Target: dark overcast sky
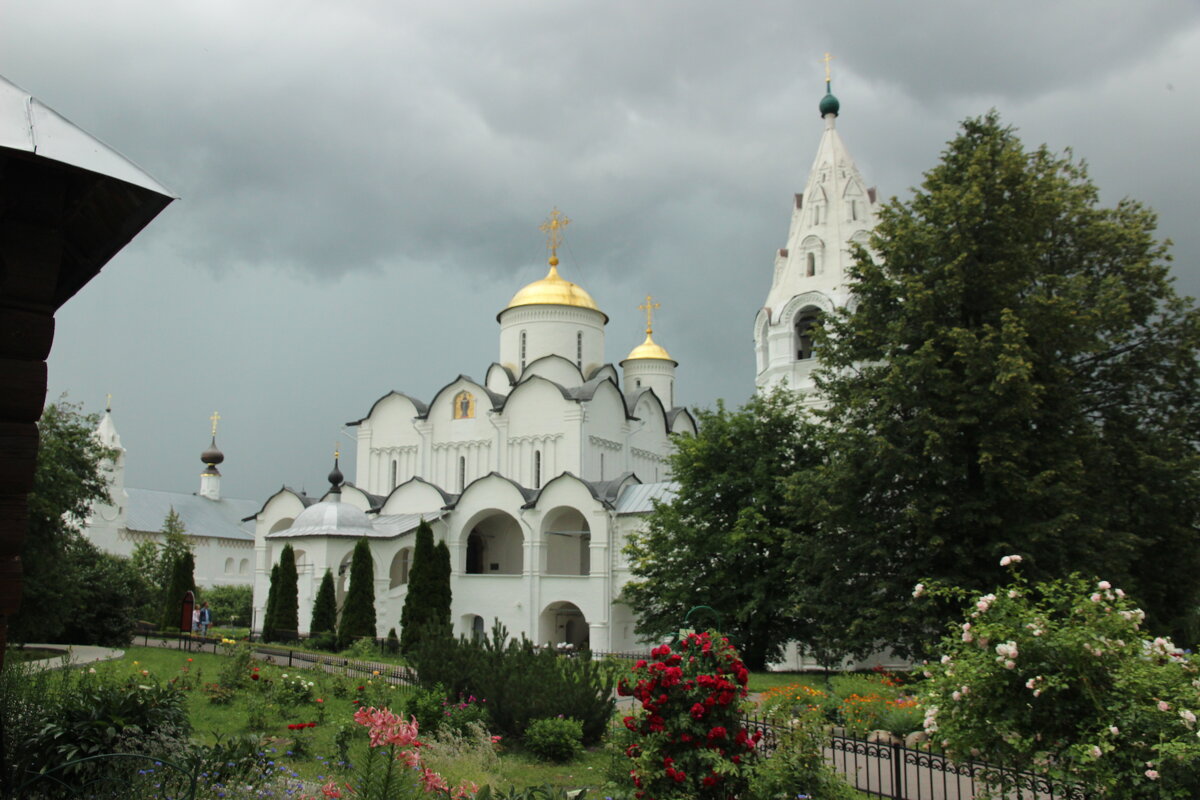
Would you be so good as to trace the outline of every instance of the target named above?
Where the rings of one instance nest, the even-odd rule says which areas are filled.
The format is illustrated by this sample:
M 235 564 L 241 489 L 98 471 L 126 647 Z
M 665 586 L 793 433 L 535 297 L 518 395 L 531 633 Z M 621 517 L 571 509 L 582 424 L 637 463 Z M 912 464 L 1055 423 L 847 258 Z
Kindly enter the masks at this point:
M 572 217 L 562 274 L 586 287 L 609 317 L 606 355 L 615 363 L 642 339 L 639 301 L 649 292 L 662 302 L 655 335 L 680 363 L 677 396 L 694 406 L 743 402 L 753 388 L 752 321 L 768 290 L 775 250 L 784 244 L 793 192 L 801 190 L 821 131 L 822 53 L 833 52 L 834 89 L 843 104 L 838 126 L 867 181 L 887 196 L 907 196 L 964 118 L 996 108 L 1030 146 L 1043 143 L 1086 159 L 1106 203 L 1133 196 L 1159 211 L 1161 235 L 1173 240 L 1179 289 L 1200 295 L 1196 141 L 1200 118 L 1200 3 L 1147 0 L 1035 2 L 631 2 L 397 2 L 41 0 L 6 5 L 0 30 L 0 73 L 133 160 L 181 196 L 59 314 L 48 397 L 65 393 L 97 412 L 111 391 L 132 486 L 195 492 L 212 410 L 220 410 L 225 495 L 258 499 L 285 484 L 321 492 L 335 442 L 354 452 L 343 427 L 391 388 L 426 398 L 461 372 L 481 379 L 499 349 L 495 315 L 521 286 L 544 275 L 544 240 L 537 227 L 554 205 Z

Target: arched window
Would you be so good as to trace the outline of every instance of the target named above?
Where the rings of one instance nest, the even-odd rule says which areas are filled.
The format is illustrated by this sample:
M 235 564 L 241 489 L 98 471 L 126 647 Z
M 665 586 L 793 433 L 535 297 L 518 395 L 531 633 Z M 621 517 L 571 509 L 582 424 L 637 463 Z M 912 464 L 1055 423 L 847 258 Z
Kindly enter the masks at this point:
M 813 224 L 816 225 L 820 224 L 820 204 L 815 204 L 813 208 Z
M 857 218 L 857 206 L 856 201 L 852 199 L 850 203 L 851 220 L 856 222 Z
M 458 463 L 458 486 L 460 493 L 465 489 L 466 477 L 466 460 L 465 456 L 460 456 Z
M 604 480 L 605 462 L 604 452 L 601 452 L 599 462 L 600 460 L 600 480 Z
M 249 571 L 249 563 L 248 559 L 241 559 L 238 566 L 238 575 L 247 575 Z
M 795 327 L 797 360 L 805 360 L 813 357 L 813 343 L 812 330 L 819 320 L 820 314 L 816 309 L 808 308 L 802 310 L 796 318 Z
M 526 352 L 527 338 L 526 333 L 523 329 L 519 335 L 519 347 L 520 367 L 522 371 L 525 369 L 526 363 Z
M 540 450 L 534 450 L 533 473 L 533 488 L 540 488 L 541 484 L 542 455 Z
M 577 368 L 582 369 L 583 334 L 579 330 L 576 337 L 577 363 Z
M 398 460 L 392 460 L 390 470 L 390 487 L 394 489 L 397 485 L 398 469 Z
M 816 266 L 815 253 L 809 252 L 806 257 L 806 276 L 810 277 L 815 275 L 815 268 Z
M 224 570 L 226 574 L 232 574 L 234 570 L 234 558 L 227 558 L 225 562 Z

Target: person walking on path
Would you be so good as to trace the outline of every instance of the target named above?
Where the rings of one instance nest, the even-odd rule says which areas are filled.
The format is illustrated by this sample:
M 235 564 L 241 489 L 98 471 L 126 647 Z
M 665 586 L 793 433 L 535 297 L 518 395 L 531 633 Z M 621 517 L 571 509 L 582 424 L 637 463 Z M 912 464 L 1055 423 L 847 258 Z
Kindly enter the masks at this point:
M 209 629 L 212 623 L 212 612 L 208 605 L 207 601 L 203 601 L 199 613 L 198 633 L 202 637 L 206 636 Z

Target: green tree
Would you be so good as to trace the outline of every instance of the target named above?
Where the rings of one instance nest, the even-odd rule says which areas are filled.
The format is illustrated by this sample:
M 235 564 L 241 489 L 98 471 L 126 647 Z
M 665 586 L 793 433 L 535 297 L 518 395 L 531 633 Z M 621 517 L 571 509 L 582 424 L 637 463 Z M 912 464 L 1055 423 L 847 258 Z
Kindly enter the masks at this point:
M 279 583 L 277 587 L 273 624 L 276 635 L 290 641 L 297 636 L 299 627 L 298 616 L 298 578 L 294 550 L 291 544 L 286 544 L 281 551 L 279 565 Z
M 173 629 L 180 630 L 182 619 L 181 614 L 183 598 L 188 591 L 193 592 L 193 598 L 197 595 L 194 579 L 194 557 L 191 552 L 186 552 L 176 559 L 173 566 L 171 580 L 164 598 L 160 627 L 164 629 Z
M 912 604 L 911 591 L 921 577 L 980 591 L 1000 582 L 999 556 L 1022 553 L 1034 581 L 1078 572 L 1118 580 L 1146 609 L 1152 629 L 1180 632 L 1200 602 L 1200 548 L 1196 539 L 1200 490 L 1196 443 L 1200 441 L 1199 318 L 1193 305 L 1172 291 L 1166 246 L 1154 240 L 1155 215 L 1130 199 L 1104 209 L 1082 165 L 1041 148 L 1029 152 L 994 114 L 967 121 L 910 201 L 885 204 L 868 251 L 859 247 L 849 282 L 857 302 L 833 315 L 817 334 L 818 386 L 827 399 L 828 464 L 795 477 L 793 499 L 800 515 L 822 522 L 794 563 L 802 599 L 823 607 L 823 643 L 832 650 L 862 654 L 886 643 L 902 654 L 924 654 L 956 610 L 944 603 Z
M 444 541 L 439 541 L 435 547 L 434 558 L 436 569 L 435 579 L 436 592 L 436 605 L 433 623 L 447 636 L 452 635 L 452 624 L 451 609 L 453 596 L 451 586 L 451 561 L 448 547 Z
M 161 531 L 162 541 L 148 540 L 136 544 L 130 559 L 134 569 L 140 575 L 145 586 L 143 603 L 139 611 L 143 618 L 158 618 L 165 604 L 174 565 L 185 553 L 193 552 L 191 543 L 182 520 L 172 507 L 164 520 Z
M 406 596 L 402 610 L 400 638 L 402 653 L 411 654 L 422 636 L 437 620 L 439 599 L 438 592 L 438 566 L 436 562 L 432 531 L 427 522 L 422 519 L 417 528 Z
M 310 636 L 315 639 L 323 636 L 330 637 L 336 634 L 337 620 L 337 608 L 334 582 L 332 573 L 328 568 L 323 577 L 314 602 L 309 632 Z
M 789 542 L 799 535 L 801 522 L 786 507 L 782 477 L 814 466 L 820 457 L 812 424 L 801 415 L 791 394 L 780 392 L 755 396 L 740 409 L 730 412 L 719 402 L 715 410 L 698 412 L 699 434 L 679 437 L 671 461 L 672 477 L 679 485 L 673 500 L 655 505 L 644 530 L 631 535 L 626 549 L 633 578 L 623 589 L 623 600 L 638 611 L 637 633 L 662 638 L 680 629 L 690 608 L 706 604 L 720 614 L 720 620 L 704 619 L 700 624 L 719 624 L 753 669 L 760 669 L 780 653 L 787 641 L 805 636 L 803 617 L 795 603 L 790 580 Z
M 278 596 L 278 589 L 280 581 L 280 572 L 279 563 L 272 565 L 270 576 L 268 594 L 263 618 L 261 636 L 263 641 L 269 642 L 274 640 L 276 635 L 276 628 L 275 621 Z
M 102 463 L 115 455 L 92 435 L 99 419 L 93 415 L 84 415 L 77 405 L 61 400 L 46 407 L 39 423 L 39 452 L 32 490 L 28 498 L 29 528 L 21 553 L 23 572 L 23 598 L 20 610 L 10 622 L 9 637 L 14 641 L 53 641 L 65 631 L 67 622 L 87 601 L 89 577 L 84 567 L 88 564 L 87 554 L 96 550 L 82 538 L 80 527 L 89 514 L 92 504 L 107 498 L 108 486 Z
M 338 649 L 345 649 L 362 637 L 376 637 L 376 620 L 374 574 L 374 562 L 371 555 L 369 541 L 363 537 L 357 543 L 353 552 L 350 571 L 350 584 L 343 606 L 338 632 Z

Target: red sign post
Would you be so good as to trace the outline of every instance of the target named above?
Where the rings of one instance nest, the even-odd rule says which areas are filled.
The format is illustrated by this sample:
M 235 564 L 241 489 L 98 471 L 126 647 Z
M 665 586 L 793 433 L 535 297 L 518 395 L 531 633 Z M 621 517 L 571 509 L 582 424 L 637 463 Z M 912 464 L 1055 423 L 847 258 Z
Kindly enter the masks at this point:
M 195 603 L 193 592 L 189 590 L 185 593 L 182 603 L 180 626 L 181 633 L 191 633 L 193 629 L 193 611 Z

